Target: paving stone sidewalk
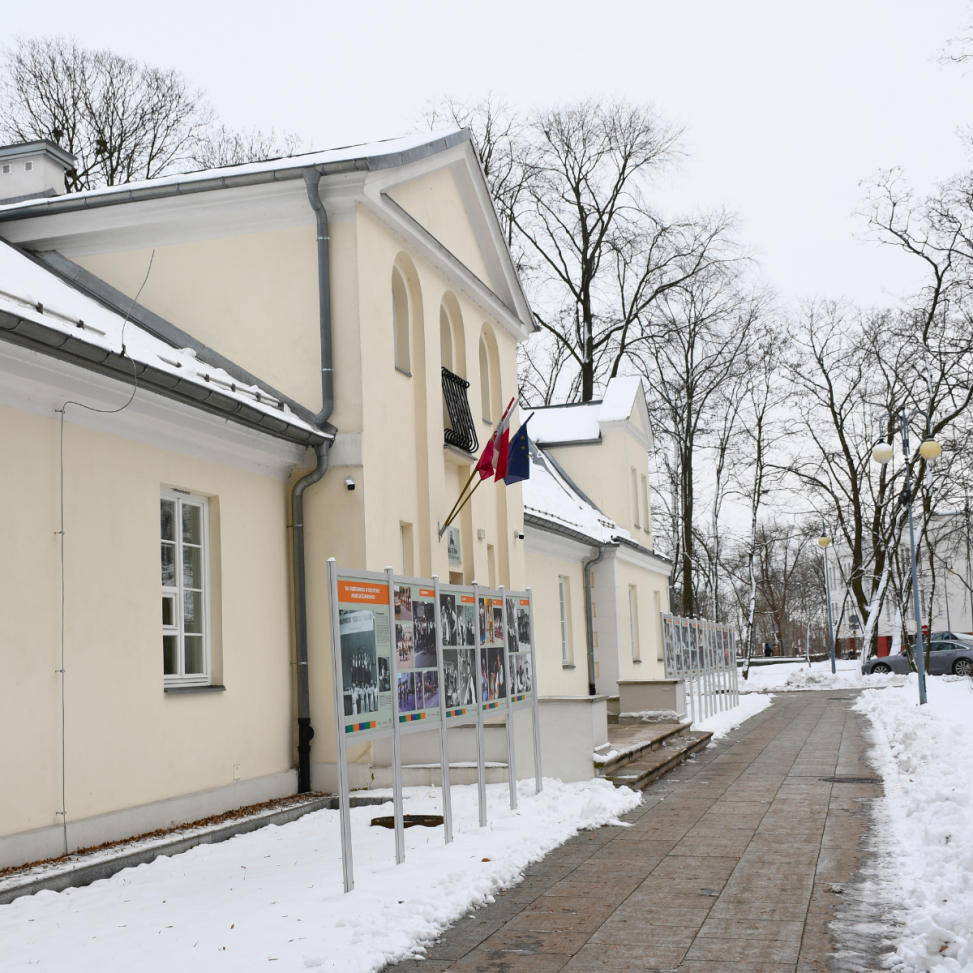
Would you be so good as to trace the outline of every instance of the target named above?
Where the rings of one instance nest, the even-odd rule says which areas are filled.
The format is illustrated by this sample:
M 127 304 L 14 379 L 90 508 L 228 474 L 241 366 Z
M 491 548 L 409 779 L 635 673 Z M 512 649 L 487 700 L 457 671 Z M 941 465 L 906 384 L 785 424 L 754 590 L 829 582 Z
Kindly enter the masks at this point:
M 496 902 L 459 921 L 422 958 L 387 967 L 389 973 L 549 973 L 673 971 L 692 973 L 813 973 L 827 970 L 835 949 L 828 927 L 842 901 L 843 885 L 853 882 L 865 852 L 863 839 L 868 829 L 868 801 L 881 793 L 880 784 L 823 781 L 824 777 L 875 777 L 864 761 L 865 748 L 858 716 L 850 710 L 854 692 L 779 693 L 772 706 L 671 774 L 645 789 L 643 806 L 625 816 L 630 828 L 608 827 L 580 834 L 529 868 L 521 884 L 497 896 Z

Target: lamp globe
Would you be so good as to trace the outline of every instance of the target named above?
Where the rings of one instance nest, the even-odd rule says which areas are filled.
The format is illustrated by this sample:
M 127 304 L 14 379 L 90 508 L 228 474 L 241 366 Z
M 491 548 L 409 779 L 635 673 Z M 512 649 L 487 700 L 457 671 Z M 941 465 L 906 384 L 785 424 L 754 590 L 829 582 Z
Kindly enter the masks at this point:
M 818 538 L 817 542 L 821 548 L 826 548 L 829 546 L 831 542 L 829 537 L 823 535 Z
M 894 455 L 894 446 L 890 443 L 880 442 L 872 449 L 872 460 L 879 464 L 884 465 L 891 461 Z
M 934 438 L 928 438 L 923 440 L 919 447 L 920 455 L 927 461 L 932 461 L 938 458 L 942 454 L 942 449 L 939 443 Z

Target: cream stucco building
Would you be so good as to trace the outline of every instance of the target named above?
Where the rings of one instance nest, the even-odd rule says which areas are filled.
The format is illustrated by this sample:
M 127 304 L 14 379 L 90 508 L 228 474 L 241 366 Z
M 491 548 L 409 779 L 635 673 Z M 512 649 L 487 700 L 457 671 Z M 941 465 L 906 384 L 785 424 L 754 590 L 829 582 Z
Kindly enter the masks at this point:
M 650 432 L 640 386 L 616 379 L 603 402 L 562 411 L 584 421 L 585 435 L 558 439 L 554 409 L 535 411 L 531 430 L 540 442 L 529 485 L 484 484 L 459 518 L 459 557 L 450 559 L 438 529 L 508 401 L 517 397 L 516 348 L 535 327 L 467 133 L 454 131 L 63 196 L 51 189 L 50 167 L 64 162 L 52 146 L 36 143 L 38 187 L 18 170 L 16 203 L 0 188 L 0 530 L 4 543 L 0 655 L 6 677 L 0 687 L 0 867 L 159 828 L 306 788 L 332 790 L 335 758 L 326 571 L 329 556 L 349 567 L 536 590 L 540 695 L 588 697 L 587 630 L 592 629 L 597 691 L 609 694 L 618 678 L 658 677 L 658 611 L 666 609 L 665 563 L 653 556 L 644 481 Z M 545 477 L 583 506 L 576 525 L 562 507 L 539 501 L 525 512 L 523 489 L 547 490 Z M 363 743 L 350 753 L 358 768 L 353 786 L 367 786 L 382 755 Z M 585 613 L 583 565 L 602 552 L 594 577 L 591 627 Z

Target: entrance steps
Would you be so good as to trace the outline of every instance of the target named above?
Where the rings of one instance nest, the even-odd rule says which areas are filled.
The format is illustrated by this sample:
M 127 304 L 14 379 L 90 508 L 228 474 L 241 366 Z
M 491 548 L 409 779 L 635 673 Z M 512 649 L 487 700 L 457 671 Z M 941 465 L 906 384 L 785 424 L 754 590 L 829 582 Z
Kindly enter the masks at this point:
M 640 789 L 676 767 L 694 753 L 706 747 L 713 735 L 709 731 L 691 731 L 686 723 L 632 723 L 608 724 L 609 745 L 600 748 L 604 756 L 594 762 L 599 776 L 616 785 Z

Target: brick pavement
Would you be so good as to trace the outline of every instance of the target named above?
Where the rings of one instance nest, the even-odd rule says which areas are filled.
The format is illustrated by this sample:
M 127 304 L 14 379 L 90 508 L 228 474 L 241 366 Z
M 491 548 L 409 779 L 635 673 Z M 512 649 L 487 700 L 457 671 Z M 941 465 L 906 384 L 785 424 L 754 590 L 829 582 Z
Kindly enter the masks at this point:
M 827 970 L 836 950 L 828 926 L 842 900 L 842 886 L 852 883 L 865 854 L 863 839 L 868 829 L 867 801 L 882 792 L 877 784 L 828 783 L 820 778 L 834 776 L 874 777 L 865 760 L 858 715 L 850 711 L 853 692 L 780 693 L 772 706 L 671 774 L 645 789 L 643 806 L 625 816 L 631 827 L 608 827 L 580 834 L 528 869 L 522 883 L 496 896 L 496 902 L 459 921 L 420 959 L 388 966 L 389 973 L 550 973 L 674 971 L 693 973 L 814 973 Z

